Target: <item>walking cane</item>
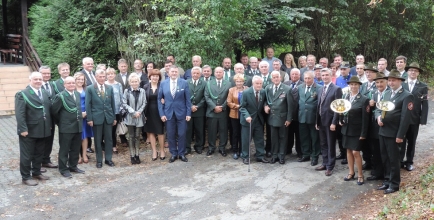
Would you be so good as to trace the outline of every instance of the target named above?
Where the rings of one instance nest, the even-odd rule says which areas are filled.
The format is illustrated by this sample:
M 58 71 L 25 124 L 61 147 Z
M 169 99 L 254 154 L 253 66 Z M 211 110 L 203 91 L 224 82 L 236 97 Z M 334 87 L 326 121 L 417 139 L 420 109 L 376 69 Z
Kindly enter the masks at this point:
M 248 150 L 249 148 L 248 159 L 248 172 L 250 172 L 250 157 L 251 151 L 250 147 L 252 138 L 252 126 L 253 118 L 250 123 L 249 138 L 249 143 Z

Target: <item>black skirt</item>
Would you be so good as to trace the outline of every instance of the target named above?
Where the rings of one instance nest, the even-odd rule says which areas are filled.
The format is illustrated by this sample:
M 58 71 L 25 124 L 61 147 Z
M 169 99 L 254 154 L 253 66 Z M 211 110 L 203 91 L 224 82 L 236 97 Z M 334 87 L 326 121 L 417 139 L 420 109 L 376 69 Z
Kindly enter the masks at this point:
M 344 148 L 349 149 L 355 151 L 361 151 L 362 145 L 363 140 L 359 140 L 360 136 L 352 136 L 342 135 L 343 140 L 342 138 L 343 146 Z

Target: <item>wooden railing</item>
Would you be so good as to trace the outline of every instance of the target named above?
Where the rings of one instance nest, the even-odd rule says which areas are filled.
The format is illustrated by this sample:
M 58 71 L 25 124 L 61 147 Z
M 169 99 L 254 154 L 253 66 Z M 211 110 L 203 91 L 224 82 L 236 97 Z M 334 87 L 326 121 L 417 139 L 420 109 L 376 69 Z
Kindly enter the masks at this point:
M 39 69 L 42 65 L 42 63 L 36 51 L 33 47 L 30 41 L 27 36 L 24 35 L 23 38 L 23 63 L 28 66 L 29 66 L 32 71 L 39 71 Z

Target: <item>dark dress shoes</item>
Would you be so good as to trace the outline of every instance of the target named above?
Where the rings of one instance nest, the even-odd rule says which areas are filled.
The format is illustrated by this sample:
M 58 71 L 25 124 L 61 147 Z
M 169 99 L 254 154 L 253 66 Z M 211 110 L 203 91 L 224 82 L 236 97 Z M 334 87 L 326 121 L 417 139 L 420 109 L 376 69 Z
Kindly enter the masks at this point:
M 46 173 L 47 171 L 47 169 L 43 168 L 41 168 L 40 171 L 42 173 Z
M 97 168 L 102 168 L 102 162 L 97 162 L 96 165 Z
M 66 173 L 62 173 L 61 175 L 66 178 L 72 178 L 72 174 L 68 172 Z
M 300 157 L 302 158 L 298 159 L 298 162 L 303 162 L 310 161 L 310 158 L 308 157 Z
M 243 159 L 243 163 L 247 165 L 249 164 L 249 163 L 248 159 Z
M 259 162 L 265 163 L 269 163 L 269 161 L 267 159 L 263 158 L 257 158 L 256 161 Z
M 316 171 L 319 171 L 326 170 L 326 167 L 323 165 L 320 166 L 315 168 Z
M 279 159 L 279 163 L 281 164 L 285 164 L 285 160 L 283 159 Z
M 336 160 L 343 159 L 347 158 L 346 157 L 345 154 L 342 153 L 340 154 L 336 157 Z
M 412 171 L 414 168 L 414 166 L 410 164 L 406 165 L 406 170 L 408 171 Z
M 192 151 L 190 150 L 186 150 L 185 153 L 185 155 L 191 154 Z
M 42 175 L 33 176 L 34 179 L 43 180 L 47 180 L 51 179 L 47 176 L 45 176 L 41 174 Z
M 364 165 L 363 163 L 362 170 L 371 170 L 372 168 L 371 164 L 367 163 L 365 163 Z
M 270 161 L 271 164 L 273 164 L 277 162 L 279 160 L 276 158 L 272 158 Z
M 311 166 L 316 166 L 318 164 L 318 160 L 312 160 L 311 162 Z
M 110 160 L 111 161 L 107 161 L 106 159 L 105 164 L 106 164 L 111 167 L 114 167 L 115 166 L 114 162 Z
M 28 186 L 34 186 L 38 185 L 38 182 L 34 180 L 30 179 L 26 179 L 25 181 L 23 178 L 22 183 Z
M 51 168 L 58 168 L 58 166 L 51 163 L 46 163 L 48 164 L 42 164 L 42 167 Z
M 202 154 L 202 150 L 200 149 L 196 149 L 195 147 L 195 152 L 198 154 Z
M 388 188 L 388 190 L 387 188 L 384 192 L 384 194 L 388 194 L 393 193 L 397 191 L 399 191 L 399 189 Z
M 226 155 L 228 154 L 224 151 L 226 150 L 219 150 L 219 153 L 224 157 L 228 156 Z
M 78 168 L 74 168 L 76 169 L 70 169 L 70 172 L 72 172 L 84 174 L 85 172 L 85 171 Z
M 188 159 L 183 155 L 179 157 L 181 161 L 186 162 L 188 162 Z
M 240 156 L 236 153 L 233 154 L 233 159 L 237 160 L 239 157 Z
M 389 188 L 389 185 L 384 184 L 382 185 L 381 186 L 376 189 L 378 190 L 385 190 Z
M 87 152 L 90 153 L 94 153 L 94 149 L 93 151 L 92 148 L 87 148 Z
M 325 175 L 327 176 L 331 176 L 333 174 L 333 170 L 326 170 Z
M 169 160 L 169 164 L 170 163 L 174 162 L 177 158 L 177 156 L 171 156 Z
M 382 180 L 383 178 L 382 177 L 378 177 L 378 176 L 373 175 L 368 177 L 367 178 L 368 181 L 378 180 Z
M 271 152 L 267 152 L 266 155 L 266 157 L 272 157 L 272 156 Z
M 348 162 L 346 158 L 344 158 L 341 162 L 341 164 L 345 165 L 343 164 L 348 164 Z
M 209 151 L 211 150 L 207 151 L 207 154 L 205 155 L 209 156 L 213 154 L 215 152 L 213 151 Z

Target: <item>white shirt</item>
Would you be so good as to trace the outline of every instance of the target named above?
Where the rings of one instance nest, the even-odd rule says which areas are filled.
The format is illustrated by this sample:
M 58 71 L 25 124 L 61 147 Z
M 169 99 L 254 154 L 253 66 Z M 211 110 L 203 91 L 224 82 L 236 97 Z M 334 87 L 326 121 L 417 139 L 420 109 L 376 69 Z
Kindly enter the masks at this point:
M 416 83 L 416 80 L 410 80 L 409 78 L 408 82 L 409 90 L 411 93 Z
M 91 80 L 92 84 L 94 82 L 96 82 L 96 80 L 94 76 L 90 71 L 89 73 L 86 69 L 85 71 L 86 73 Z
M 126 84 L 127 77 L 127 73 L 120 73 L 123 83 Z
M 29 85 L 35 93 L 37 95 L 38 95 L 39 98 L 38 91 L 42 90 L 40 88 L 39 90 Z M 42 96 L 42 91 L 40 92 L 41 94 Z

